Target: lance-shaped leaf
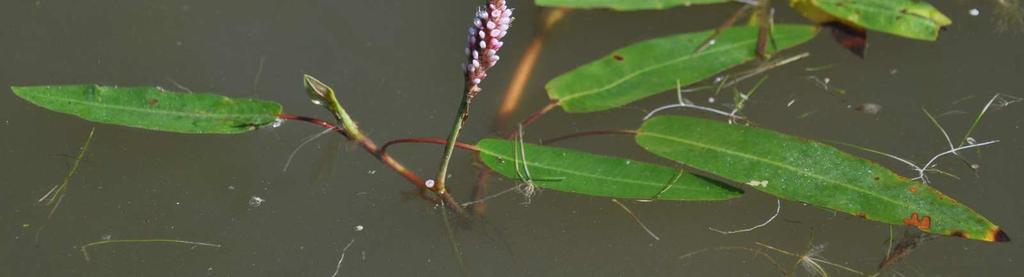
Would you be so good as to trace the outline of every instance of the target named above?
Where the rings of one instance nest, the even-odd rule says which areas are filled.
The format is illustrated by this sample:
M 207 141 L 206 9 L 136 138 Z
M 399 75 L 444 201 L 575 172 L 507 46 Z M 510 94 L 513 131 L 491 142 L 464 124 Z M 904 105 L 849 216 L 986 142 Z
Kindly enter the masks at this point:
M 938 33 L 943 27 L 952 24 L 951 20 L 927 2 L 919 0 L 792 0 L 790 4 L 804 16 L 819 23 L 838 21 L 847 25 L 874 30 L 914 39 L 934 41 L 938 38 Z
M 93 85 L 63 85 L 49 86 L 12 87 L 13 92 L 20 97 L 34 104 L 53 111 L 74 115 L 93 122 L 112 124 L 168 132 L 200 134 L 230 134 L 248 132 L 258 127 L 273 123 L 282 110 L 281 105 L 274 102 L 251 99 L 238 99 L 203 93 L 178 93 L 165 91 L 154 87 L 112 87 Z
M 645 10 L 657 10 L 670 8 L 678 6 L 686 6 L 702 4 L 712 4 L 732 2 L 732 0 L 536 0 L 535 3 L 539 6 L 572 8 L 587 9 L 604 8 L 622 11 Z
M 1008 236 L 989 220 L 962 204 L 927 185 L 901 176 L 873 162 L 850 155 L 828 145 L 763 129 L 728 124 L 699 118 L 672 116 L 660 116 L 644 122 L 635 139 L 642 147 L 655 154 L 733 181 L 747 184 L 754 188 L 784 199 L 797 201 L 844 212 L 872 220 L 893 224 L 908 224 L 927 232 L 987 241 L 1009 241 Z
M 711 35 L 712 31 L 676 35 L 640 42 L 615 51 L 607 56 L 566 73 L 550 81 L 546 86 L 549 97 L 557 101 L 566 112 L 592 112 L 614 108 L 674 88 L 678 85 L 686 86 L 700 81 L 735 66 L 754 59 L 758 37 L 758 26 L 746 26 L 726 29 L 715 39 L 712 45 L 701 51 L 696 51 Z M 769 49 L 775 46 L 779 49 L 785 49 L 807 41 L 816 34 L 816 28 L 808 25 L 776 25 L 772 31 L 774 43 L 769 42 Z
M 505 176 L 519 182 L 529 181 L 535 186 L 547 189 L 596 196 L 638 199 L 677 200 L 723 200 L 737 197 L 743 194 L 740 190 L 673 168 L 619 158 L 592 154 L 567 149 L 527 144 L 522 148 L 513 141 L 494 139 L 485 139 L 478 142 L 479 156 L 488 167 Z

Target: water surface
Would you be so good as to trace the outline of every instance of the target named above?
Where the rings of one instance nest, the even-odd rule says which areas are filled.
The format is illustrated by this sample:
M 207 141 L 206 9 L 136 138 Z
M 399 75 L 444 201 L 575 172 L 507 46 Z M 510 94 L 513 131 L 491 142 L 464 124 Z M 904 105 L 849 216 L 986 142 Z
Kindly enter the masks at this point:
M 439 210 L 408 194 L 412 186 L 361 150 L 335 136 L 327 136 L 300 149 L 287 172 L 281 168 L 302 139 L 320 130 L 296 122 L 239 136 L 195 136 L 159 133 L 90 123 L 33 106 L 4 91 L 0 101 L 0 276 L 330 276 L 349 241 L 341 275 L 460 275 Z M 289 113 L 328 117 L 304 97 L 301 75 L 310 73 L 335 86 L 348 109 L 370 135 L 379 141 L 405 137 L 446 135 L 462 88 L 460 74 L 466 27 L 478 1 L 110 1 L 6 1 L 0 5 L 0 85 L 95 83 L 111 85 L 156 85 L 172 90 L 212 91 L 235 97 L 257 97 L 282 102 Z M 727 246 L 756 247 L 756 241 L 797 252 L 810 243 L 828 245 L 821 255 L 831 261 L 871 273 L 886 252 L 890 226 L 784 200 L 781 214 L 772 224 L 752 232 L 725 236 L 707 229 L 741 229 L 761 222 L 775 211 L 774 197 L 748 189 L 745 197 L 720 203 L 626 202 L 662 240 L 654 241 L 610 200 L 544 190 L 524 206 L 521 195 L 491 200 L 486 219 L 454 230 L 470 276 L 614 276 L 618 275 L 771 276 L 779 274 L 772 264 L 747 252 L 712 252 L 679 259 L 692 251 Z M 770 72 L 768 80 L 744 111 L 759 126 L 809 138 L 847 142 L 882 150 L 919 162 L 946 148 L 946 143 L 920 110 L 930 109 L 956 138 L 963 135 L 975 114 L 995 92 L 1023 96 L 1024 35 L 997 31 L 992 1 L 942 1 L 936 5 L 955 21 L 935 44 L 873 33 L 867 59 L 861 60 L 839 48 L 824 34 L 788 53 L 810 52 L 812 57 Z M 546 104 L 543 85 L 548 79 L 629 43 L 669 34 L 714 28 L 732 12 L 734 5 L 681 8 L 660 12 L 575 11 L 552 30 L 517 119 Z M 1023 105 L 990 112 L 973 136 L 980 141 L 998 139 L 999 143 L 968 156 L 981 167 L 977 175 L 954 159 L 942 160 L 938 165 L 962 179 L 933 176 L 933 185 L 1001 225 L 1011 237 L 1024 239 L 1024 206 L 1020 203 Z M 995 244 L 942 237 L 925 243 L 893 269 L 909 276 L 1007 276 L 1024 250 L 1017 242 Z M 491 121 L 517 60 L 537 30 L 538 8 L 526 1 L 513 1 L 517 16 L 499 65 L 490 73 L 463 138 L 469 142 L 493 135 Z M 675 101 L 669 92 L 614 111 L 586 114 L 552 113 L 526 131 L 527 139 L 535 140 L 581 130 L 635 128 L 646 111 Z M 61 180 L 92 126 L 97 128 L 94 140 L 60 208 L 52 218 L 35 201 Z M 624 137 L 596 137 L 567 142 L 564 146 L 671 165 L 644 152 Z M 78 247 L 100 239 L 170 238 L 221 244 L 221 249 L 164 244 L 98 246 L 91 249 L 92 262 L 85 262 Z M 395 148 L 394 155 L 426 177 L 437 168 L 439 146 L 419 145 Z M 458 154 L 450 183 L 458 197 L 468 200 L 477 169 L 468 153 Z M 912 170 L 887 158 L 858 153 L 910 176 Z M 777 22 L 805 22 L 780 2 Z M 823 90 L 807 78 L 814 76 L 846 91 L 844 95 Z M 865 114 L 853 108 L 868 102 L 883 106 L 879 114 Z M 691 99 L 706 105 L 710 93 L 692 95 Z M 774 255 L 787 269 L 794 259 Z M 830 70 L 810 72 L 805 68 L 832 65 Z M 494 188 L 507 188 L 512 182 L 494 181 Z M 732 102 L 722 94 L 712 106 Z M 897 226 L 891 230 L 900 237 L 906 228 Z M 254 196 L 265 201 L 252 206 Z

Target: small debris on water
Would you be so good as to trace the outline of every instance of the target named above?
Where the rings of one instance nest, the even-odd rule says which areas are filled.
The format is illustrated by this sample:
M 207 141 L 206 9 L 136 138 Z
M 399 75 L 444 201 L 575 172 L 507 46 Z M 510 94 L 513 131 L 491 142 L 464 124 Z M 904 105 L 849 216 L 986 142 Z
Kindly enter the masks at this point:
M 356 225 L 354 228 L 355 231 L 360 232 L 358 231 L 362 231 L 364 230 L 364 226 L 362 225 Z
M 425 181 L 424 185 L 428 188 L 433 188 L 435 184 L 435 181 L 433 179 L 429 179 Z
M 376 172 L 376 170 L 368 170 L 368 171 L 367 173 L 371 175 L 374 175 Z
M 713 103 L 711 104 L 715 103 L 715 98 L 713 97 L 709 97 L 708 99 L 708 103 Z
M 881 105 L 874 103 L 869 103 L 864 103 L 854 107 L 854 110 L 860 112 L 867 114 L 871 114 L 872 115 L 877 114 L 881 111 L 882 107 Z
M 252 208 L 256 208 L 260 206 L 266 201 L 265 199 L 258 196 L 252 196 L 248 202 L 249 206 Z
M 796 101 L 796 99 L 792 99 L 787 103 L 786 107 L 791 107 Z
M 979 16 L 980 14 L 980 10 L 976 8 L 973 8 L 969 10 L 969 14 L 972 16 Z

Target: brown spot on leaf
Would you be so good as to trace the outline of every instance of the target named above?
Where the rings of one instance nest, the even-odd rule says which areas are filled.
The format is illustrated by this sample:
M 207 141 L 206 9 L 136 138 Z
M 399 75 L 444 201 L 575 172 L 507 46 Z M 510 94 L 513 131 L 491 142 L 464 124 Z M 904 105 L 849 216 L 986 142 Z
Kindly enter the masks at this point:
M 880 176 L 875 176 L 874 175 L 873 180 L 878 181 L 880 180 Z
M 916 212 L 912 213 L 910 217 L 903 220 L 904 224 L 917 227 L 917 228 L 925 230 L 930 229 L 931 220 L 930 216 L 925 216 L 920 219 Z
M 624 57 L 618 54 L 613 54 L 613 59 L 615 59 L 617 61 L 623 61 L 624 59 Z
M 154 98 L 153 99 L 149 99 L 147 100 L 147 104 L 150 106 L 154 106 L 158 104 L 159 102 L 159 100 Z
M 908 189 L 909 192 L 914 193 L 918 192 L 918 187 L 915 185 L 911 186 Z
M 868 219 L 866 213 L 862 212 L 858 212 L 854 214 L 857 217 L 864 219 Z

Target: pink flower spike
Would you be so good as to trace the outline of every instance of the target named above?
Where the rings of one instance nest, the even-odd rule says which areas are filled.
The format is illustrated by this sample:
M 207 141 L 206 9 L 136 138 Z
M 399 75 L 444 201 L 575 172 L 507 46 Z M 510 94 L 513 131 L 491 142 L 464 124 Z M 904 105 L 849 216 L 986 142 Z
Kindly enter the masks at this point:
M 497 52 L 503 44 L 501 40 L 506 36 L 512 20 L 513 9 L 508 8 L 505 0 L 489 0 L 487 4 L 480 7 L 475 14 L 470 31 L 470 35 L 468 39 L 467 63 L 465 75 L 467 85 L 475 87 L 487 76 L 486 71 L 495 65 L 499 59 Z M 472 97 L 481 90 L 477 88 L 469 90 Z

